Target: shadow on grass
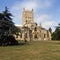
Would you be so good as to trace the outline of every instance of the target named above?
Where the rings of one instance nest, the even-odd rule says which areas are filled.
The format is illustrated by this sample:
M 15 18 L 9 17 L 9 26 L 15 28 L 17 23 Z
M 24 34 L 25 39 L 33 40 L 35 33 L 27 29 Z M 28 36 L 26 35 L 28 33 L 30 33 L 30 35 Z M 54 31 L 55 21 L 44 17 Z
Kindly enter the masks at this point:
M 60 42 L 56 43 L 56 44 L 60 45 Z
M 15 39 L 15 37 L 11 35 L 9 36 L 2 36 L 2 38 L 0 40 L 0 46 L 14 46 L 21 45 L 25 45 L 29 43 L 25 40 L 23 41 L 21 41 L 19 39 L 19 41 Z
M 25 45 L 29 43 L 22 42 L 20 43 L 17 44 L 22 46 L 23 45 Z
M 29 42 L 20 42 L 17 44 L 9 44 L 11 45 L 7 44 L 9 45 L 3 45 L 5 44 L 1 45 L 0 46 L 20 46 L 29 45 Z

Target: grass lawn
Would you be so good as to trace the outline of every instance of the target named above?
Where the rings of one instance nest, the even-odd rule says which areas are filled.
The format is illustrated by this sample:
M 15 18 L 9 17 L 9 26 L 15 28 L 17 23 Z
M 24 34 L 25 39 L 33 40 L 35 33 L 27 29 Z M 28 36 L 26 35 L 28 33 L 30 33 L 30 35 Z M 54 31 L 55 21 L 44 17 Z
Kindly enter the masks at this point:
M 29 42 L 26 44 L 20 45 L 22 44 L 15 46 L 3 46 L 5 47 L 1 46 L 0 47 L 0 60 L 60 60 L 60 41 L 35 41 L 33 42 Z

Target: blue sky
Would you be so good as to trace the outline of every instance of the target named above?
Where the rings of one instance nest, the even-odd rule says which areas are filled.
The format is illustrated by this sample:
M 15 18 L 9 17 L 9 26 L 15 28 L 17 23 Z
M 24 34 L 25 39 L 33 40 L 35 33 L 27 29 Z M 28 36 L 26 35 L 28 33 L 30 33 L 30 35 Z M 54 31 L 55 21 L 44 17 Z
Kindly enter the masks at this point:
M 13 18 L 14 23 L 17 25 L 22 25 L 22 12 L 24 7 L 26 10 L 32 10 L 33 7 L 34 10 L 34 21 L 38 23 L 39 25 L 41 23 L 43 27 L 45 27 L 47 30 L 50 26 L 53 30 L 54 32 L 55 27 L 53 26 L 56 26 L 59 22 L 60 24 L 60 0 L 0 0 L 0 12 L 2 12 L 3 11 L 5 6 L 7 6 L 12 14 L 13 14 L 14 17 Z

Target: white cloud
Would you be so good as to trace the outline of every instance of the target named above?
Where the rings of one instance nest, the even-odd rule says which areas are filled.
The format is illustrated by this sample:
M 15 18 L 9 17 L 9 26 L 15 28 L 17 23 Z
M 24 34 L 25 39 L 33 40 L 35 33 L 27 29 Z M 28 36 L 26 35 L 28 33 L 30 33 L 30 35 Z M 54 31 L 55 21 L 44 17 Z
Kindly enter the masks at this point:
M 51 21 L 45 21 L 47 22 L 42 23 L 43 26 L 47 28 L 52 27 L 54 27 L 56 23 L 57 22 Z
M 52 0 L 35 0 L 31 1 L 33 0 L 26 1 L 28 0 L 21 2 L 20 1 L 14 2 L 16 3 L 12 6 L 11 11 L 13 13 L 14 17 L 13 19 L 15 23 L 19 25 L 20 24 L 21 26 L 22 22 L 22 9 L 25 8 L 29 10 L 31 10 L 33 8 L 35 12 L 33 13 L 38 12 L 38 10 L 42 9 L 46 9 L 51 7 L 52 5 Z M 46 14 L 40 15 L 37 17 L 38 14 L 36 13 L 34 18 L 35 18 L 36 21 L 39 25 L 41 21 L 43 27 L 49 28 L 50 27 L 54 25 L 52 24 L 57 24 L 53 21 L 51 20 L 53 20 L 51 15 Z
M 51 26 L 53 32 L 55 28 L 53 27 L 58 24 L 54 21 L 53 20 L 53 16 L 52 15 L 44 14 L 42 15 L 40 15 L 36 21 L 39 25 L 41 22 L 42 26 L 43 27 L 47 29 L 49 29 Z
M 13 20 L 16 24 L 22 24 L 22 9 L 24 8 L 30 10 L 32 10 L 32 7 L 35 11 L 37 7 L 37 6 L 36 2 L 31 2 L 33 1 L 28 2 L 30 1 L 24 2 L 19 3 L 21 2 L 19 1 L 18 1 L 10 8 L 12 9 L 10 9 L 13 14 L 14 15 Z
M 33 0 L 26 1 L 28 0 L 21 2 L 20 1 L 16 1 L 14 5 L 12 6 L 11 10 L 14 16 L 14 22 L 18 24 L 19 24 L 19 21 L 21 25 L 22 23 L 22 9 L 25 8 L 29 10 L 31 10 L 33 8 L 35 12 L 38 12 L 36 11 L 41 9 L 39 8 L 46 8 L 51 6 L 52 5 L 50 0 L 45 0 L 47 1 L 42 0 L 38 1 L 39 0 L 35 0 L 31 1 Z M 36 15 L 37 15 L 38 14 L 36 14 Z M 35 15 L 35 17 L 36 17 L 36 16 Z M 45 17 L 44 16 L 44 18 L 45 18 Z
M 37 3 L 40 3 L 38 4 L 39 8 L 44 9 L 49 8 L 53 5 L 53 1 L 51 0 L 41 0 Z
M 38 24 L 40 22 L 43 22 L 51 19 L 52 16 L 47 14 L 44 14 L 37 17 Z
M 22 11 L 22 8 L 30 9 L 30 11 L 33 7 L 33 9 L 37 8 L 37 4 L 34 0 L 33 2 L 31 1 L 24 1 L 20 3 L 20 1 L 17 1 L 12 7 L 12 9 L 16 10 L 20 10 L 21 9 Z
M 30 1 L 32 2 L 26 2 L 22 4 L 22 8 L 25 8 L 31 10 L 32 9 L 36 9 L 37 8 L 37 4 L 38 3 L 34 2 Z
M 51 26 L 52 30 L 52 33 L 55 29 L 55 25 L 56 25 L 58 24 L 54 21 L 47 21 L 43 23 L 42 22 L 42 26 L 46 28 L 47 29 L 49 29 Z

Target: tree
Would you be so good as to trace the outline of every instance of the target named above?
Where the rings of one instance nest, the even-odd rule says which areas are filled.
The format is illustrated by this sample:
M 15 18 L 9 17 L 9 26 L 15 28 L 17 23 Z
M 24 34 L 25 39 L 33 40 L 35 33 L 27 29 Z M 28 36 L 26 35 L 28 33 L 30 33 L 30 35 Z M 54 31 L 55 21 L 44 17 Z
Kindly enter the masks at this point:
M 15 34 L 19 31 L 21 30 L 19 29 L 15 26 L 13 21 L 12 20 L 12 16 L 13 16 L 9 11 L 7 7 L 5 7 L 5 12 L 4 10 L 1 14 L 0 12 L 0 40 L 4 39 L 2 40 L 6 41 L 7 36 L 8 37 L 12 35 L 12 37 L 14 33 Z M 6 38 L 5 38 L 5 37 L 6 37 Z
M 14 26 L 15 27 L 13 22 L 12 21 L 12 17 L 11 19 L 12 15 L 10 12 L 9 12 L 7 7 L 5 7 L 5 11 L 3 11 L 3 15 L 5 19 L 4 19 L 6 24 L 5 25 L 6 30 L 5 33 L 7 33 L 8 32 L 8 34 L 12 34 L 14 30 Z M 7 27 L 7 28 L 6 29 L 6 27 Z M 6 32 L 6 31 L 7 31 L 7 32 Z
M 55 40 L 60 40 L 60 23 L 59 23 L 52 35 L 52 39 Z
M 5 12 L 4 10 L 2 14 L 4 18 L 2 18 L 2 19 L 4 23 L 1 25 L 3 25 L 3 29 L 5 33 L 8 33 L 8 35 L 13 34 L 14 34 L 19 31 L 21 30 L 15 26 L 13 20 L 12 22 L 12 17 L 13 15 L 9 12 L 7 7 L 5 7 Z

